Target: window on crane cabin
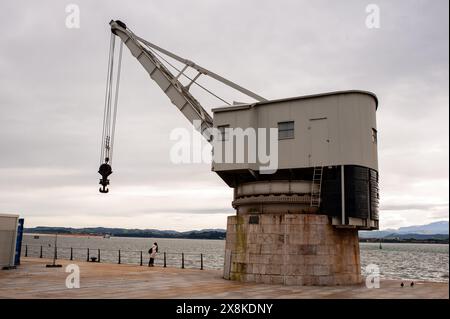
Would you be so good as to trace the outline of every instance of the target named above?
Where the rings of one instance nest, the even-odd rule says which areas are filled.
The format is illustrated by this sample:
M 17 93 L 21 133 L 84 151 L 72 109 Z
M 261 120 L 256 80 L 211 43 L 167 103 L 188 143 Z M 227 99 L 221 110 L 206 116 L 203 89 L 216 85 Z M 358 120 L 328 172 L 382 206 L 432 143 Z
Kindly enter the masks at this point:
M 227 141 L 229 137 L 228 135 L 229 131 L 229 125 L 222 125 L 217 127 L 219 131 L 220 136 L 219 137 L 219 141 Z
M 288 121 L 284 122 L 278 122 L 278 138 L 279 140 L 288 139 L 293 139 L 294 137 L 294 121 Z

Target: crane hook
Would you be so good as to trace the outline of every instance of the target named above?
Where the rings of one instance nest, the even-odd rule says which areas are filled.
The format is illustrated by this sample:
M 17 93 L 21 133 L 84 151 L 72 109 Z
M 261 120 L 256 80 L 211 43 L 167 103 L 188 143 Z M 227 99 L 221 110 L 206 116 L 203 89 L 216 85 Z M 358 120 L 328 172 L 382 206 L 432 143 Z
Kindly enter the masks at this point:
M 110 165 L 108 164 L 109 160 L 109 159 L 107 156 L 104 163 L 100 165 L 98 173 L 102 176 L 99 183 L 100 184 L 103 186 L 99 188 L 99 192 L 102 193 L 108 193 L 109 191 L 109 189 L 105 187 L 108 185 L 109 185 L 109 181 L 108 176 L 112 174 L 112 169 Z
M 105 187 L 107 186 L 105 185 L 101 185 L 103 186 L 99 188 L 99 192 L 102 193 L 108 193 L 109 191 L 109 189 Z

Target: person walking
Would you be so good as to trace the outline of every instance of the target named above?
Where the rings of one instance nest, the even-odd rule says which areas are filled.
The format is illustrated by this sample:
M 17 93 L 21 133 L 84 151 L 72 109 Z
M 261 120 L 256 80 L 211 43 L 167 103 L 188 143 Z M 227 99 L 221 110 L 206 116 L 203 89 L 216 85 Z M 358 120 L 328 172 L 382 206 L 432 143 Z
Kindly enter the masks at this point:
M 158 245 L 155 241 L 153 245 L 149 250 L 150 257 L 148 266 L 151 267 L 155 266 L 154 265 L 154 260 L 158 251 Z

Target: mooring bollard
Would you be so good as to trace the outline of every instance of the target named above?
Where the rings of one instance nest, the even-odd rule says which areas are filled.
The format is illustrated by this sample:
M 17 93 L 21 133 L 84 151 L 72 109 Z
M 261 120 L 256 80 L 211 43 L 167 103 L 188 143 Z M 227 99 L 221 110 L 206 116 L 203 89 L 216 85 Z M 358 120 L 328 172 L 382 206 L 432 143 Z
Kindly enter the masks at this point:
M 164 252 L 164 266 L 162 267 L 166 268 L 166 252 Z
M 40 257 L 38 258 L 43 258 L 43 248 L 41 244 L 40 249 Z
M 200 257 L 201 255 L 201 265 L 200 269 L 203 270 L 203 254 L 201 253 Z
M 100 254 L 100 249 L 98 249 L 98 262 L 100 262 L 101 252 Z
M 184 253 L 182 253 L 182 267 L 180 268 L 184 269 L 185 268 L 184 265 Z
M 121 264 L 121 252 L 119 249 L 118 254 L 118 264 Z
M 25 248 L 25 257 L 28 257 L 28 245 L 26 245 Z
M 72 262 L 73 258 L 73 249 L 71 246 L 70 253 L 70 259 Z
M 87 248 L 87 262 L 89 262 L 89 258 L 90 252 L 89 248 Z
M 140 253 L 140 266 L 143 266 L 143 254 L 141 250 Z

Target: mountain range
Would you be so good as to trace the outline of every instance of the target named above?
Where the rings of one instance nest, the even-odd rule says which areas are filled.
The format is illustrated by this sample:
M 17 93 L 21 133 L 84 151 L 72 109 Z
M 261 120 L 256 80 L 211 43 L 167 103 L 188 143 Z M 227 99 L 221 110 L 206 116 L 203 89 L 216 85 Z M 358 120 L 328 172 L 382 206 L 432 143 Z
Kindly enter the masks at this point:
M 418 225 L 403 227 L 396 229 L 388 229 L 377 231 L 360 231 L 359 234 L 360 238 L 398 238 L 403 239 L 407 238 L 420 239 L 444 239 L 449 237 L 449 221 L 439 221 L 424 225 Z

